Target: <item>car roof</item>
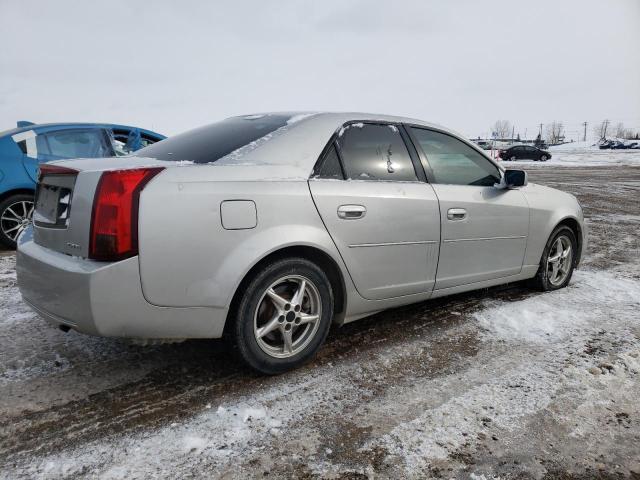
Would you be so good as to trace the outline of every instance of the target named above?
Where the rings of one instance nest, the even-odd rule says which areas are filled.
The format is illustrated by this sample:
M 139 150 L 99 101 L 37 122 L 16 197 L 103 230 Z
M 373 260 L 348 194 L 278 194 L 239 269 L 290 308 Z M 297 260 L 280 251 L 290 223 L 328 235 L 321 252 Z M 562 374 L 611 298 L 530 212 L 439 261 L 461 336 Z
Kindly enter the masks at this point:
M 165 136 L 156 132 L 138 127 L 117 124 L 101 123 L 77 122 L 59 122 L 57 123 L 47 123 L 26 125 L 22 127 L 18 127 L 0 132 L 0 137 L 9 136 L 19 133 L 32 130 L 39 131 L 46 131 L 60 129 L 85 128 L 104 128 L 115 129 L 119 128 L 128 129 L 138 129 L 141 133 L 165 139 Z
M 239 117 L 249 117 L 259 115 L 287 115 L 291 117 L 287 126 L 258 147 L 243 154 L 241 162 L 236 158 L 227 162 L 225 157 L 213 164 L 221 166 L 227 164 L 242 163 L 246 165 L 279 165 L 288 167 L 287 177 L 302 177 L 307 178 L 328 142 L 337 131 L 339 133 L 345 123 L 370 122 L 395 123 L 402 123 L 431 128 L 451 134 L 486 156 L 484 152 L 461 134 L 437 124 L 409 117 L 359 112 L 273 112 L 250 115 L 243 115 Z
M 273 115 L 289 117 L 287 124 L 265 136 L 265 141 L 253 142 L 208 165 L 220 168 L 217 179 L 226 180 L 307 180 L 321 154 L 334 134 L 339 134 L 345 124 L 361 122 L 400 123 L 427 127 L 447 133 L 459 139 L 476 150 L 494 164 L 484 151 L 461 134 L 437 124 L 408 117 L 358 112 L 334 112 L 287 111 L 259 113 L 230 117 L 254 119 L 260 116 Z M 105 162 L 99 159 L 69 160 L 62 162 L 65 166 L 80 170 L 98 170 L 139 166 L 154 166 L 159 165 L 168 167 L 171 162 L 144 156 L 144 148 L 131 157 L 121 157 Z M 182 167 L 189 163 L 189 158 L 176 158 L 176 166 Z

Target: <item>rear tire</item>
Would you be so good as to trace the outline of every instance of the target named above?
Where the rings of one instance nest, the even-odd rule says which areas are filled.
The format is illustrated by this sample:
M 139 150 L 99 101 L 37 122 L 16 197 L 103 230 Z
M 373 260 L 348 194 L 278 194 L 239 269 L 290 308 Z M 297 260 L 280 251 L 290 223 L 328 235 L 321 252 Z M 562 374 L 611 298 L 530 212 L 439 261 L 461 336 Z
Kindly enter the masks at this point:
M 303 258 L 287 258 L 266 266 L 255 275 L 248 284 L 236 310 L 231 332 L 231 338 L 241 358 L 248 366 L 261 373 L 269 375 L 279 374 L 298 367 L 312 359 L 327 336 L 333 315 L 333 294 L 330 282 L 324 272 L 315 264 Z
M 34 197 L 32 194 L 15 194 L 3 200 L 0 204 L 0 243 L 5 246 L 11 249 L 15 249 L 18 237 L 31 222 L 33 213 Z
M 551 291 L 566 287 L 571 279 L 575 265 L 575 260 L 577 257 L 577 242 L 575 234 L 572 229 L 564 225 L 559 225 L 552 233 L 548 240 L 542 255 L 539 268 L 537 274 L 531 281 L 532 286 L 541 291 Z

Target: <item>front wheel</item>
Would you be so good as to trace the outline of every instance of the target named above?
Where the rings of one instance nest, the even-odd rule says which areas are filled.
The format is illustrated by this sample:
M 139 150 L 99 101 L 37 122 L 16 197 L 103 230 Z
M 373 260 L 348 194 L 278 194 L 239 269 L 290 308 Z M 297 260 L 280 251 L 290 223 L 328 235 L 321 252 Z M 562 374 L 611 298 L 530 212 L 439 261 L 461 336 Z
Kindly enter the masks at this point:
M 516 161 L 516 157 L 514 156 L 512 156 L 508 159 L 511 161 Z
M 542 291 L 556 290 L 567 286 L 572 276 L 574 268 L 577 249 L 577 241 L 574 233 L 568 226 L 559 226 L 552 233 L 544 249 L 537 274 L 532 280 L 534 287 Z
M 34 203 L 33 195 L 27 194 L 17 194 L 9 197 L 0 203 L 0 243 L 9 248 L 15 249 L 19 235 L 30 225 L 32 219 Z
M 314 263 L 302 258 L 291 258 L 277 261 L 261 270 L 248 284 L 236 311 L 232 333 L 232 339 L 243 361 L 255 370 L 270 375 L 281 373 L 298 367 L 310 360 L 315 354 L 327 336 L 333 314 L 333 295 L 330 282 L 324 272 Z
M 539 158 L 541 159 L 539 160 L 544 162 L 548 160 L 548 157 L 545 155 L 543 155 Z

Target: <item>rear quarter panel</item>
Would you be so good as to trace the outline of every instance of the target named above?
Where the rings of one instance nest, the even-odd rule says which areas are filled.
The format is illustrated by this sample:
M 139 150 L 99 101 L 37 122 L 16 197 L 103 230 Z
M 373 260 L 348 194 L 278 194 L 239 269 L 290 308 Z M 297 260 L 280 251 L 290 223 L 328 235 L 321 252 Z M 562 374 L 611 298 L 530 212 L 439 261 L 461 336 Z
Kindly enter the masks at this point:
M 143 191 L 140 198 L 139 223 L 140 272 L 144 296 L 152 304 L 163 306 L 227 306 L 244 275 L 261 259 L 270 253 L 286 246 L 299 245 L 313 246 L 326 252 L 344 269 L 342 262 L 313 204 L 306 181 L 219 181 L 216 177 L 220 167 L 206 166 L 189 166 L 168 169 L 156 177 Z M 223 227 L 221 219 L 221 202 L 230 200 L 252 200 L 256 205 L 257 221 L 255 228 L 227 230 Z

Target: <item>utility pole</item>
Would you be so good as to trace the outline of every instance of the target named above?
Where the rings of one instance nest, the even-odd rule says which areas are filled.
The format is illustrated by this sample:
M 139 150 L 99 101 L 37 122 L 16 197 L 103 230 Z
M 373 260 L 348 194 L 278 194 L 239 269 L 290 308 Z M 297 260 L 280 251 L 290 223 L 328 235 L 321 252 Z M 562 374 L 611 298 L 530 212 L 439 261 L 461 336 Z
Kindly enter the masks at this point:
M 516 126 L 512 125 L 512 132 L 511 139 L 512 143 L 514 139 L 514 135 L 515 127 Z
M 539 126 L 540 130 L 539 133 L 541 137 L 542 135 L 542 131 L 543 123 L 540 123 Z
M 586 138 L 587 126 L 588 123 L 586 122 L 587 121 L 583 122 L 584 129 L 584 133 L 583 140 L 584 141 L 586 142 Z

